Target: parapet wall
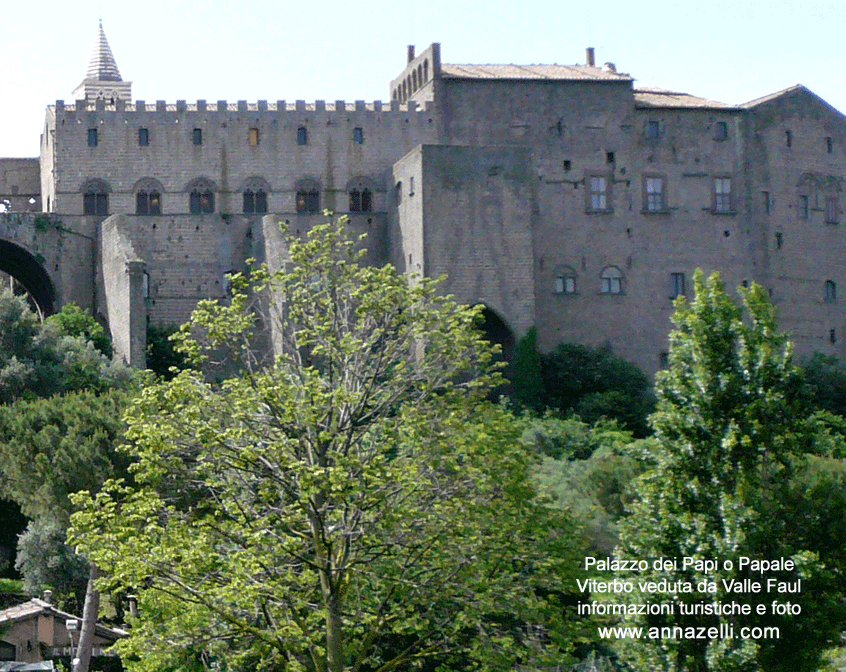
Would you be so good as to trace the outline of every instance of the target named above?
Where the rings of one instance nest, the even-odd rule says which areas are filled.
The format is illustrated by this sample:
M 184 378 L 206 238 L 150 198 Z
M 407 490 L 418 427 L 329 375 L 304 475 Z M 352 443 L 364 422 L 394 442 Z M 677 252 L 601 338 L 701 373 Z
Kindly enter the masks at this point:
M 67 107 L 61 100 L 48 110 L 42 165 L 53 169 L 42 171 L 42 191 L 50 211 L 82 213 L 82 196 L 89 181 L 96 180 L 109 192 L 109 213 L 135 213 L 135 196 L 140 180 L 155 179 L 163 196 L 163 214 L 189 214 L 188 192 L 193 181 L 203 179 L 219 197 L 214 212 L 242 212 L 239 192 L 256 179 L 268 195 L 268 212 L 295 212 L 294 198 L 299 185 L 307 181 L 322 193 L 320 207 L 344 213 L 348 208 L 347 188 L 351 180 L 364 178 L 375 186 L 374 211 L 379 211 L 388 187 L 385 181 L 392 163 L 418 144 L 436 141 L 433 105 L 401 104 L 394 100 L 390 104 L 336 101 L 256 103 L 219 101 L 210 105 L 204 101 L 148 104 L 143 101 L 107 105 L 101 100 L 92 105 L 81 101 Z

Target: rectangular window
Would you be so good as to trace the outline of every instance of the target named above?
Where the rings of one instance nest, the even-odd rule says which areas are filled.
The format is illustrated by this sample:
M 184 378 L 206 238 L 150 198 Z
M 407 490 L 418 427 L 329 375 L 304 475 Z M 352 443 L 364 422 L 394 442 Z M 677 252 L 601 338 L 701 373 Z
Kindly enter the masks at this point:
M 671 273 L 671 289 L 670 298 L 674 299 L 680 296 L 684 296 L 686 293 L 685 273 Z
M 364 139 L 363 138 L 363 128 L 359 127 L 355 127 L 353 130 L 353 141 L 357 144 L 363 144 Z
M 644 210 L 648 212 L 662 212 L 666 210 L 665 195 L 665 181 L 663 177 L 646 177 L 644 183 Z
M 259 128 L 249 128 L 249 142 L 250 146 L 257 146 L 259 143 Z
M 809 203 L 809 195 L 800 195 L 799 199 L 798 210 L 800 219 L 808 219 L 810 210 Z
M 98 129 L 94 128 L 89 128 L 87 135 L 87 143 L 89 147 L 96 147 L 98 144 Z
M 198 128 L 193 128 L 192 139 L 193 145 L 198 146 L 202 145 L 203 141 L 203 136 L 202 129 Z
M 765 214 L 770 214 L 771 207 L 770 192 L 768 191 L 762 191 L 762 209 Z
M 723 214 L 732 212 L 731 185 L 731 178 L 725 177 L 714 178 L 713 205 L 713 212 Z
M 409 178 L 409 196 L 413 196 L 415 192 L 414 189 L 414 177 L 412 176 L 410 177 Z
M 825 198 L 825 219 L 826 223 L 835 224 L 838 222 L 838 202 L 837 197 L 831 196 Z
M 149 146 L 149 130 L 146 128 L 139 128 L 138 133 L 138 140 L 139 146 Z
M 609 211 L 608 184 L 607 177 L 599 175 L 593 175 L 588 178 L 590 188 L 589 191 L 589 199 L 588 208 L 592 211 Z
M 646 135 L 648 139 L 658 139 L 660 136 L 660 123 L 655 120 L 648 120 L 646 130 Z
M 297 144 L 301 146 L 307 145 L 308 138 L 307 137 L 307 127 L 299 127 L 297 130 Z
M 832 152 L 833 154 L 833 138 L 831 137 L 826 137 L 825 139 L 826 141 L 827 153 L 831 154 Z
M 792 147 L 792 139 L 793 141 L 792 131 L 788 130 L 785 131 L 786 146 L 788 147 Z
M 728 129 L 727 122 L 721 121 L 715 123 L 714 130 L 714 140 L 719 141 L 724 141 L 728 139 Z

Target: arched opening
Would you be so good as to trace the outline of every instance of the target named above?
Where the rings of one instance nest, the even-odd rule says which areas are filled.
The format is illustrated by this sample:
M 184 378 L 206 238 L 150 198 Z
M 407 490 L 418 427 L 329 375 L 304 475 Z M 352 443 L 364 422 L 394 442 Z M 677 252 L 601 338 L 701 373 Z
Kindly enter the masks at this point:
M 486 306 L 482 310 L 482 322 L 479 326 L 480 330 L 485 338 L 493 345 L 499 345 L 501 349 L 501 357 L 507 364 L 511 362 L 515 351 L 516 341 L 514 334 L 506 322 L 493 310 Z
M 0 272 L 11 277 L 13 292 L 16 286 L 24 290 L 33 309 L 38 312 L 42 319 L 54 313 L 55 291 L 53 284 L 44 268 L 31 254 L 24 249 L 7 241 L 0 241 Z

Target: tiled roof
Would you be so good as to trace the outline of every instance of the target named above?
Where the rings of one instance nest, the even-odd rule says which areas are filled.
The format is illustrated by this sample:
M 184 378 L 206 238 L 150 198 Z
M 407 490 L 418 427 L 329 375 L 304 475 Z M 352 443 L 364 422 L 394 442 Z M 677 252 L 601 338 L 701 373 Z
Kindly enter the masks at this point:
M 35 617 L 42 613 L 49 612 L 63 621 L 70 619 L 82 620 L 80 618 L 69 613 L 59 610 L 49 603 L 36 597 L 26 602 L 0 611 L 0 629 L 4 624 L 12 623 Z M 123 630 L 108 627 L 98 623 L 96 627 L 96 632 L 99 636 L 111 639 L 116 639 L 128 635 Z
M 634 92 L 635 102 L 638 107 L 661 108 L 688 108 L 711 109 L 721 109 L 730 110 L 739 108 L 735 106 L 720 102 L 694 96 L 684 93 L 655 88 L 636 88 Z
M 467 79 L 513 80 L 581 80 L 632 81 L 632 77 L 628 74 L 618 73 L 610 69 L 584 65 L 518 65 L 508 64 L 504 65 L 492 64 L 484 65 L 462 64 L 444 64 L 441 68 L 441 77 Z
M 778 91 L 747 102 L 743 104 L 743 107 L 750 108 L 776 99 L 786 94 L 798 91 L 808 91 L 808 89 L 800 84 L 798 84 L 783 90 Z
M 108 81 L 122 81 L 120 73 L 104 32 L 101 21 L 99 25 L 98 33 L 91 50 L 88 67 L 86 72 L 85 79 L 89 80 Z

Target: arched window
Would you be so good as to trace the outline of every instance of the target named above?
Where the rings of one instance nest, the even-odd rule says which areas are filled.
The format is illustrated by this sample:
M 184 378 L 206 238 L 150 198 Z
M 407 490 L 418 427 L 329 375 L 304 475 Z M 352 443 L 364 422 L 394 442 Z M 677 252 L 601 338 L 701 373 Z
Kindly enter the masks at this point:
M 554 293 L 559 294 L 575 294 L 577 290 L 577 275 L 573 268 L 568 266 L 561 266 L 556 269 L 554 281 Z
M 601 293 L 617 295 L 622 293 L 623 273 L 615 266 L 608 266 L 601 272 Z
M 110 190 L 106 182 L 100 179 L 93 179 L 86 182 L 83 186 L 81 190 L 83 194 L 83 215 L 104 216 L 108 215 L 108 194 Z
M 268 210 L 268 193 L 270 190 L 266 181 L 261 178 L 255 177 L 246 181 L 242 188 L 243 198 L 243 214 L 267 214 Z
M 836 293 L 836 283 L 831 280 L 827 280 L 825 283 L 824 292 L 825 301 L 831 303 L 836 302 L 837 298 Z
M 297 213 L 308 214 L 317 214 L 320 210 L 320 192 L 317 184 L 314 180 L 306 179 L 297 183 L 296 192 L 296 209 Z
M 188 185 L 187 190 L 189 193 L 189 212 L 192 214 L 209 214 L 215 212 L 215 193 L 217 189 L 214 183 L 204 178 L 199 178 Z
M 350 181 L 347 186 L 347 190 L 349 197 L 349 212 L 373 212 L 373 195 L 375 191 L 375 185 L 370 179 L 363 177 L 357 177 Z
M 423 63 L 423 81 L 424 83 L 428 81 L 429 77 L 428 68 L 428 59 L 425 59 Z
M 151 178 L 145 178 L 136 183 L 133 189 L 136 195 L 136 215 L 149 216 L 162 215 L 162 195 L 163 187 L 158 181 Z

